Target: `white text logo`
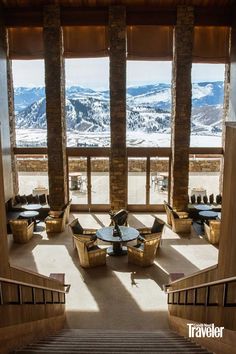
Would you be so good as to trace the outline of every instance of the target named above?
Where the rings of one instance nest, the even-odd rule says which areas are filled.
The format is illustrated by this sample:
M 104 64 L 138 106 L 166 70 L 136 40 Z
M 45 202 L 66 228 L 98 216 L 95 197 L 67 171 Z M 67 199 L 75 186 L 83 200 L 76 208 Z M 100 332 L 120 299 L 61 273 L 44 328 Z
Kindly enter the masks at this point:
M 195 337 L 199 338 L 201 337 L 214 338 L 214 337 L 218 338 L 222 338 L 223 334 L 223 331 L 224 327 L 218 327 L 213 324 L 187 324 L 189 331 L 189 337 Z

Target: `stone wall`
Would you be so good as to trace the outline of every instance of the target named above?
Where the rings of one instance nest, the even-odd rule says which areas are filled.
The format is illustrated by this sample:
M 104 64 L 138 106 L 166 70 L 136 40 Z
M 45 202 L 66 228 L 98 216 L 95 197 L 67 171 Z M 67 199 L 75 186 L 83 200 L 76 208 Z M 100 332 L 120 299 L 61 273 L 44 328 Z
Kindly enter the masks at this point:
M 127 204 L 127 163 L 126 140 L 126 11 L 124 6 L 110 6 L 109 11 L 109 42 L 110 50 L 109 54 L 110 58 L 110 106 L 111 128 L 111 143 L 110 166 L 110 192 L 111 208 L 115 210 L 126 208 Z
M 50 205 L 53 210 L 58 210 L 67 202 L 68 196 L 67 186 L 66 151 L 66 131 L 65 108 L 65 70 L 63 54 L 63 37 L 60 19 L 60 7 L 56 5 L 46 5 L 43 12 L 44 18 L 43 38 L 44 40 L 45 72 L 46 115 L 47 121 L 47 136 L 48 158 L 49 191 L 50 193 Z
M 192 61 L 193 34 L 194 24 L 194 14 L 193 7 L 189 6 L 179 6 L 177 9 L 177 21 L 174 30 L 174 38 L 172 70 L 172 119 L 173 123 L 172 128 L 172 138 L 171 183 L 170 197 L 171 205 L 178 210 L 183 210 L 187 207 L 188 201 L 188 189 L 189 151 L 190 139 L 191 117 L 192 91 L 191 75 Z
M 220 172 L 221 168 L 221 163 L 220 159 L 207 159 L 202 160 L 197 159 L 195 160 L 191 160 L 189 164 L 189 172 Z M 47 160 L 42 158 L 35 159 L 32 158 L 28 159 L 17 159 L 17 167 L 19 172 L 47 172 Z M 87 165 L 86 160 L 81 161 L 70 159 L 69 164 L 69 172 L 87 172 Z M 169 166 L 168 160 L 157 160 L 151 162 L 151 172 L 168 172 Z M 146 164 L 144 160 L 129 160 L 129 172 L 146 172 Z M 94 161 L 92 165 L 92 172 L 109 172 L 109 165 L 107 160 L 96 160 L 96 162 Z

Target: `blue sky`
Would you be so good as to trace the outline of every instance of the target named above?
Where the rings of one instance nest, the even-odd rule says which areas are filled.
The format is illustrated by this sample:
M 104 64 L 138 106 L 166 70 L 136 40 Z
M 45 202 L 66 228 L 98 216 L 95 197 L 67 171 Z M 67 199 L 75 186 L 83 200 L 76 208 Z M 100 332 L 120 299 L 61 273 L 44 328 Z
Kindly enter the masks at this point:
M 71 86 L 78 85 L 95 89 L 107 89 L 109 85 L 109 62 L 108 58 L 100 58 L 96 59 L 66 59 L 66 85 Z M 127 61 L 127 86 L 163 82 L 170 83 L 171 79 L 171 62 L 139 61 Z M 33 87 L 44 86 L 44 64 L 43 60 L 33 60 L 29 61 L 15 60 L 13 63 L 13 74 L 14 86 Z M 224 81 L 224 64 L 194 64 L 192 70 L 192 82 L 215 81 Z

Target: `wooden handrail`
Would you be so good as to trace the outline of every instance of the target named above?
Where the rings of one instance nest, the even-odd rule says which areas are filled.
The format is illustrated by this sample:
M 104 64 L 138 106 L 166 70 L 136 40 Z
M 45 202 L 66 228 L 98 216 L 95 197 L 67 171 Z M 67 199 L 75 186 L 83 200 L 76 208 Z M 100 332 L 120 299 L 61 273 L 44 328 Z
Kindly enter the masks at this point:
M 184 276 L 173 281 L 170 282 L 172 283 L 166 284 L 164 285 L 164 289 L 165 289 L 172 286 L 172 285 L 177 283 L 181 281 L 181 282 L 191 278 L 193 278 L 203 273 L 205 273 L 211 271 L 215 269 L 217 269 L 218 265 L 219 264 L 214 264 L 216 265 L 211 266 L 195 272 L 191 274 Z
M 0 277 L 0 282 L 9 283 L 18 285 L 23 286 L 40 289 L 43 290 L 53 291 L 61 293 L 68 293 L 70 288 L 70 284 L 62 284 L 64 288 L 65 286 L 66 288 L 66 290 L 61 290 L 54 288 L 47 287 L 39 285 L 37 285 L 30 283 L 26 283 L 24 282 L 11 279 L 5 278 Z
M 202 288 L 216 285 L 228 283 L 236 281 L 236 275 L 235 277 L 225 278 L 220 280 L 204 283 L 197 285 L 196 285 L 189 287 L 183 288 L 172 290 L 167 290 L 166 293 L 171 294 L 169 293 L 174 293 L 183 291 L 187 291 L 199 288 Z

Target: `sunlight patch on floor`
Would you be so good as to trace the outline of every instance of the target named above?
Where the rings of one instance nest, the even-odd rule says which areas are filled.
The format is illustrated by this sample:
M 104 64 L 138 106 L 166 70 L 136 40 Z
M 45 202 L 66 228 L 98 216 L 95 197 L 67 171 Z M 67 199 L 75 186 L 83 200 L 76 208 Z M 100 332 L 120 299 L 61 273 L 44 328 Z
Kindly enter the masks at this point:
M 181 254 L 184 257 L 200 269 L 203 269 L 212 266 L 216 264 L 216 260 L 218 256 L 218 250 L 214 246 L 207 244 L 198 244 L 194 245 L 171 245 L 171 247 Z
M 38 272 L 47 276 L 51 273 L 65 273 L 66 277 L 65 282 L 68 284 L 72 284 L 69 294 L 67 295 L 66 308 L 71 310 L 75 309 L 79 311 L 81 310 L 86 311 L 99 311 L 99 309 L 96 301 L 86 285 L 82 276 L 72 258 L 68 257 L 68 251 L 66 247 L 62 245 L 37 245 L 32 252 L 34 260 L 37 265 Z M 79 258 L 78 263 L 79 265 Z
M 149 274 L 145 275 L 137 272 L 125 273 L 116 272 L 117 277 L 132 297 L 136 303 L 142 311 L 156 311 L 163 307 L 167 307 L 167 303 L 166 296 L 155 281 L 156 280 L 150 279 Z

